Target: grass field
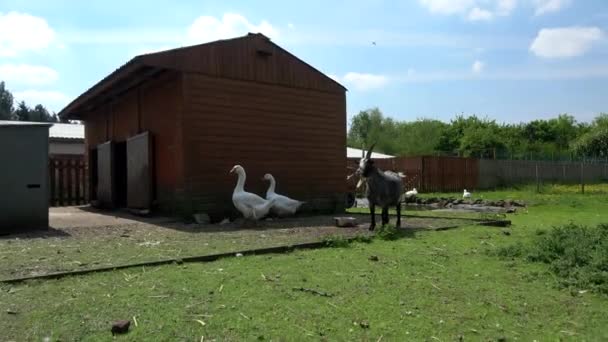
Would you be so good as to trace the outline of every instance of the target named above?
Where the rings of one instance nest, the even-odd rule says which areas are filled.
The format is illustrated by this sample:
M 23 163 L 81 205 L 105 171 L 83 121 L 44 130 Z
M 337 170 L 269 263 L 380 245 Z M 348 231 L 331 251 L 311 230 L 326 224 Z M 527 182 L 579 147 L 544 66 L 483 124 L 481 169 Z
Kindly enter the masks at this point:
M 543 231 L 571 222 L 588 225 L 608 222 L 608 187 L 602 185 L 582 196 L 568 187 L 544 188 L 544 193 L 536 194 L 528 189 L 475 193 L 475 197 L 524 200 L 530 206 L 509 217 L 514 225 L 509 228 L 468 226 L 446 231 L 418 231 L 393 241 L 375 239 L 369 243 L 355 243 L 345 247 L 295 252 L 284 255 L 255 256 L 220 260 L 212 263 L 172 265 L 150 268 L 141 268 L 44 281 L 32 281 L 18 285 L 0 285 L 0 340 L 30 341 L 48 337 L 52 340 L 112 340 L 110 325 L 113 320 L 128 319 L 132 321 L 131 331 L 117 340 L 199 341 L 203 340 L 234 341 L 252 340 L 295 341 L 305 340 L 418 341 L 488 340 L 555 341 L 608 341 L 608 296 L 583 288 L 563 288 L 548 266 L 542 263 L 532 263 L 523 258 L 500 258 L 495 252 L 516 243 L 529 244 Z

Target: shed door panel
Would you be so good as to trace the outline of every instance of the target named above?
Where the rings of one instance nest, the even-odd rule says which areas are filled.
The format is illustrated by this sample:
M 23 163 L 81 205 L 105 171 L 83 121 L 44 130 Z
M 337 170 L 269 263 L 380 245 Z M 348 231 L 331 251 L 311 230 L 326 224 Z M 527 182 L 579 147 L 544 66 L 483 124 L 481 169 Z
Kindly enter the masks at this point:
M 153 164 L 152 160 L 153 150 L 153 143 L 151 134 L 146 132 L 135 136 L 127 140 L 127 186 L 128 190 L 127 195 L 127 203 L 129 208 L 138 209 L 150 209 L 153 197 L 152 179 L 153 175 Z
M 97 198 L 100 204 L 105 207 L 114 207 L 114 164 L 114 152 L 113 143 L 110 141 L 105 143 L 98 145 L 97 150 Z

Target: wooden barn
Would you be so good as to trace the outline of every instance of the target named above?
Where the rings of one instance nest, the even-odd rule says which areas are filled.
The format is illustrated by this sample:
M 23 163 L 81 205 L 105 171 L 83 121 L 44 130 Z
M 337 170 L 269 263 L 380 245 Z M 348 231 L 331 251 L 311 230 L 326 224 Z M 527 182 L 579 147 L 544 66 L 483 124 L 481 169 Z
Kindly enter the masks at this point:
M 60 117 L 84 121 L 92 202 L 109 208 L 157 209 L 166 213 L 187 215 L 198 212 L 208 213 L 215 220 L 234 211 L 230 196 L 238 178 L 229 172 L 233 165 L 241 164 L 247 172 L 246 190 L 263 195 L 268 184 L 261 179 L 264 173 L 272 173 L 277 180 L 277 192 L 308 201 L 308 210 L 330 212 L 343 210 L 345 192 L 346 88 L 272 42 L 264 34 L 250 34 L 242 37 L 137 56 L 84 92 L 59 113 Z

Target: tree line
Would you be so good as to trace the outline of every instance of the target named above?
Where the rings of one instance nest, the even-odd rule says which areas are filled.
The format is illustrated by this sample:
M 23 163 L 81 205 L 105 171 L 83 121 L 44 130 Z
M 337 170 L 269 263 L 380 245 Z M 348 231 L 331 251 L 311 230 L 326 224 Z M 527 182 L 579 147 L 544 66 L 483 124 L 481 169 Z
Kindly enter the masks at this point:
M 27 105 L 24 101 L 21 101 L 15 105 L 13 95 L 5 86 L 5 82 L 0 81 L 0 120 L 32 121 L 35 122 L 64 122 L 69 123 L 68 121 L 62 120 L 54 113 L 50 113 L 43 105 L 39 104 L 36 105 L 32 108 Z
M 376 142 L 376 151 L 399 156 L 444 155 L 486 158 L 513 159 L 547 159 L 560 160 L 578 158 L 608 158 L 608 114 L 601 113 L 590 123 L 577 121 L 574 117 L 568 114 L 561 114 L 554 118 L 545 120 L 541 119 L 523 123 L 512 124 L 500 123 L 485 117 L 458 115 L 448 123 L 432 119 L 418 119 L 414 121 L 399 121 L 385 116 L 377 107 L 360 112 L 352 118 L 347 137 L 347 146 L 359 148 L 370 146 L 371 142 Z

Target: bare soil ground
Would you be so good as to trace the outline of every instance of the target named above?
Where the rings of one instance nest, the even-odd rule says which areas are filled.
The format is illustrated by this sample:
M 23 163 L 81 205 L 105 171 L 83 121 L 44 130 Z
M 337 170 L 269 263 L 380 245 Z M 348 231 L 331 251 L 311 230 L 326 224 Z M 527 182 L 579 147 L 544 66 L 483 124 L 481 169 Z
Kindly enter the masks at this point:
M 371 234 L 367 229 L 369 221 L 368 215 L 356 215 L 360 223 L 358 227 L 342 228 L 334 226 L 334 215 L 286 218 L 260 222 L 254 226 L 238 220 L 225 224 L 190 224 L 166 217 L 138 217 L 122 211 L 99 211 L 87 206 L 76 207 L 50 208 L 50 230 L 4 236 L 0 236 L 0 279 L 40 275 L 55 272 L 77 270 L 192 256 L 319 241 L 336 236 L 345 238 Z M 401 224 L 405 229 L 418 228 L 438 228 L 466 224 L 466 220 L 406 217 Z

